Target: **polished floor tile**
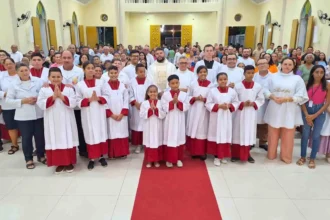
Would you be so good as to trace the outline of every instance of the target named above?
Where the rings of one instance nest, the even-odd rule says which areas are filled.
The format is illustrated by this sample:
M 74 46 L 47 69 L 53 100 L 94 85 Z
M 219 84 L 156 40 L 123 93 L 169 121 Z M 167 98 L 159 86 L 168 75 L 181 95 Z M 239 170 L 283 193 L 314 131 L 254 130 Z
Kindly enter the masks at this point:
M 297 206 L 300 211 L 305 217 L 308 220 L 326 220 L 330 219 L 330 200 L 294 200 L 295 205 Z
M 223 220 L 241 220 L 241 217 L 240 217 L 237 209 L 233 199 L 231 198 L 227 198 L 215 197 L 217 198 L 217 202 L 219 207 L 222 219 Z

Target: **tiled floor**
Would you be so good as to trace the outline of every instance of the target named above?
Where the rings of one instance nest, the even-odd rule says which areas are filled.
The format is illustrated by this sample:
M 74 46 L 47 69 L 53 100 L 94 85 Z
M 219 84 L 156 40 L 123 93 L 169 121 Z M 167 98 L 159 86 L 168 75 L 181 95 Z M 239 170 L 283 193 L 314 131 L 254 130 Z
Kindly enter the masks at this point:
M 124 160 L 110 160 L 108 168 L 102 168 L 98 163 L 93 171 L 87 171 L 87 159 L 78 158 L 78 163 L 73 173 L 69 174 L 53 175 L 53 169 L 38 163 L 35 170 L 26 170 L 21 150 L 13 156 L 7 155 L 8 145 L 5 146 L 6 151 L 0 154 L 0 220 L 91 220 L 95 219 L 102 220 L 129 220 L 133 206 L 141 170 L 143 154 L 133 154 Z M 223 220 L 330 220 L 330 165 L 325 162 L 324 158 L 320 155 L 317 161 L 317 169 L 313 170 L 308 169 L 307 166 L 299 167 L 293 163 L 289 165 L 284 164 L 278 160 L 270 161 L 265 158 L 266 152 L 260 149 L 254 149 L 252 155 L 256 160 L 256 164 L 229 163 L 220 167 L 215 167 L 211 158 L 206 161 L 208 171 Z M 298 159 L 300 150 L 298 139 L 294 152 L 294 162 Z

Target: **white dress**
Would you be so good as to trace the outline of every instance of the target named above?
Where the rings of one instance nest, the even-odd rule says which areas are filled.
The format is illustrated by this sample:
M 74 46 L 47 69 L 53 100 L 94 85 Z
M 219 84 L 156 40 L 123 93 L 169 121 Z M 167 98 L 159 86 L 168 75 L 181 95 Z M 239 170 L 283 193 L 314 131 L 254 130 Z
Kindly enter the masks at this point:
M 255 106 L 243 107 L 242 111 L 240 109 L 235 112 L 233 119 L 233 144 L 235 144 L 246 147 L 253 145 L 256 141 L 256 135 L 257 115 L 257 111 L 264 103 L 265 99 L 261 85 L 255 82 L 247 84 L 244 80 L 242 83 L 238 83 L 235 87 L 235 91 L 237 92 L 240 104 L 240 108 L 243 104 L 243 102 L 250 101 L 255 103 Z M 250 85 L 254 87 L 247 89 L 246 87 L 250 86 Z
M 139 114 L 143 123 L 143 145 L 146 145 L 145 152 L 145 158 L 147 162 L 155 162 L 159 161 L 163 159 L 163 137 L 164 133 L 163 132 L 163 120 L 166 116 L 166 112 L 162 110 L 161 102 L 158 99 L 155 105 L 158 110 L 152 110 L 149 100 L 145 100 L 147 101 L 142 102 Z
M 65 166 L 76 163 L 76 148 L 79 144 L 77 128 L 74 112 L 73 110 L 76 106 L 76 96 L 74 91 L 72 88 L 66 87 L 62 83 L 61 88 L 62 93 L 66 98 L 65 104 L 61 99 L 57 98 L 54 102 L 52 99 L 53 94 L 54 94 L 52 85 L 46 88 L 41 88 L 40 92 L 38 97 L 37 104 L 44 112 L 44 119 L 45 145 L 48 166 Z
M 165 118 L 164 125 L 164 140 L 163 142 L 165 146 L 164 153 L 165 160 L 168 162 L 175 163 L 179 160 L 182 160 L 183 158 L 184 145 L 186 141 L 185 128 L 185 113 L 189 108 L 189 98 L 187 93 L 178 91 L 178 103 L 174 105 L 173 101 L 174 91 L 165 91 L 161 99 L 161 104 L 163 109 L 167 114 Z
M 212 88 L 207 97 L 206 107 L 210 114 L 208 131 L 207 142 L 207 154 L 217 155 L 219 159 L 225 158 L 231 156 L 230 151 L 230 145 L 232 142 L 232 115 L 235 110 L 237 110 L 239 103 L 237 94 L 235 90 L 227 87 L 229 89 Z M 219 109 L 217 105 L 225 103 L 230 104 L 231 108 L 227 110 Z
M 107 106 L 106 99 L 102 95 L 102 88 L 104 84 L 102 80 L 94 79 L 92 80 L 85 80 L 78 83 L 76 92 L 77 96 L 77 104 L 81 111 L 81 119 L 83 131 L 85 139 L 87 146 L 88 155 L 90 159 L 94 159 L 98 158 L 102 155 L 107 154 L 108 150 L 107 139 L 108 139 L 107 130 L 106 112 Z M 94 101 L 89 103 L 89 99 L 92 95 L 94 90 L 97 96 L 101 98 L 99 102 Z
M 109 107 L 109 115 L 107 115 L 108 132 L 109 146 L 109 154 L 108 152 L 110 158 L 115 157 L 120 157 L 129 155 L 128 131 L 128 103 L 129 98 L 128 91 L 125 87 L 125 85 L 117 80 L 118 81 L 110 81 L 106 83 L 102 92 L 105 96 L 107 100 L 107 103 Z M 109 116 L 113 114 L 117 115 L 122 114 L 125 116 L 119 121 L 117 121 Z M 111 88 L 110 83 L 112 86 Z
M 305 84 L 303 80 L 300 76 L 292 74 L 292 72 L 287 74 L 280 72 L 273 76 L 269 83 L 269 88 L 265 90 L 266 99 L 273 95 L 279 97 L 292 97 L 294 102 L 289 102 L 278 104 L 274 101 L 270 100 L 265 113 L 264 120 L 267 124 L 275 128 L 282 128 L 292 129 L 298 126 L 303 124 L 300 106 L 305 103 L 309 100 Z

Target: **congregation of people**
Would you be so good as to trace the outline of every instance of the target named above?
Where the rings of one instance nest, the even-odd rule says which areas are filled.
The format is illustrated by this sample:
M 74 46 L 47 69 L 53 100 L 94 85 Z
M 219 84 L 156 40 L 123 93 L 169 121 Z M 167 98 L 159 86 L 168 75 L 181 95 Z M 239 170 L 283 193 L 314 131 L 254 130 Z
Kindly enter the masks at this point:
M 130 145 L 134 146 L 134 154 L 144 152 L 146 167 L 159 167 L 164 161 L 167 167 L 183 167 L 183 160 L 187 151 L 192 159 L 205 160 L 212 157 L 215 167 L 230 162 L 256 162 L 250 152 L 256 145 L 265 151 L 269 160 L 275 160 L 278 155 L 277 150 L 280 143 L 280 160 L 287 164 L 292 163 L 295 134 L 301 131 L 301 154 L 296 163 L 301 166 L 307 163 L 310 169 L 316 168 L 316 157 L 318 153 L 325 155 L 325 159 L 330 163 L 330 100 L 329 67 L 326 54 L 309 46 L 305 52 L 301 47 L 289 49 L 287 45 L 275 47 L 274 42 L 265 50 L 260 42 L 255 50 L 237 45 L 207 44 L 203 48 L 196 42 L 195 44 L 164 46 L 155 48 L 128 45 L 127 49 L 121 44 L 114 47 L 109 45 L 81 46 L 69 45 L 67 49 L 51 47 L 46 55 L 37 44 L 34 49 L 23 55 L 15 44 L 11 46 L 11 53 L 0 49 L 0 82 L 1 122 L 7 130 L 2 129 L 2 137 L 8 132 L 11 145 L 8 154 L 13 155 L 20 149 L 18 141 L 20 135 L 27 170 L 36 168 L 33 157 L 36 156 L 39 163 L 55 167 L 55 173 L 72 172 L 77 161 L 77 149 L 80 156 L 88 158 L 87 168 L 92 171 L 98 162 L 104 168 L 112 161 L 107 159 L 125 159 L 130 153 Z M 307 155 L 307 148 L 311 147 L 311 154 Z M 1 141 L 0 152 L 4 149 Z

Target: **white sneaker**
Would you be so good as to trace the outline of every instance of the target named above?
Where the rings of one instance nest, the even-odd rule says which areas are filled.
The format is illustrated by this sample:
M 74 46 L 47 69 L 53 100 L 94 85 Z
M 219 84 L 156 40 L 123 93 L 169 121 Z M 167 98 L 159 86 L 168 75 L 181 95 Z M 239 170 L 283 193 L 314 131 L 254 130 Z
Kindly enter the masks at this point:
M 177 163 L 177 167 L 181 168 L 182 166 L 183 168 L 183 164 L 181 160 L 178 160 Z
M 166 162 L 166 166 L 169 168 L 172 168 L 173 166 L 173 164 L 169 162 Z
M 149 168 L 153 167 L 152 166 L 152 164 L 151 163 L 147 163 L 146 167 Z
M 214 165 L 216 166 L 220 166 L 221 164 L 220 159 L 218 158 L 214 158 Z
M 225 159 L 223 159 L 222 158 L 221 163 L 226 164 L 229 162 Z
M 137 146 L 135 150 L 136 155 L 137 154 L 141 153 L 141 146 Z
M 160 167 L 160 164 L 157 162 L 155 162 L 154 165 L 156 168 Z

